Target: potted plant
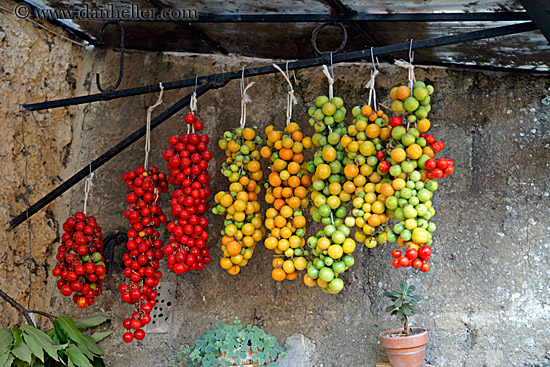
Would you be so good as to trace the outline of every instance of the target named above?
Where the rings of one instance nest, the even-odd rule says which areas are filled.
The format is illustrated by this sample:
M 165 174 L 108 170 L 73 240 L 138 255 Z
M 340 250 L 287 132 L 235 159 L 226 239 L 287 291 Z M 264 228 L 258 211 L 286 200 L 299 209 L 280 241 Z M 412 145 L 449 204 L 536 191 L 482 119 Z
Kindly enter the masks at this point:
M 222 322 L 218 322 L 215 328 L 210 329 L 194 342 L 194 348 L 184 344 L 181 348 L 181 352 L 172 359 L 179 363 L 183 358 L 187 358 L 186 365 L 196 367 L 238 366 L 247 367 L 256 367 L 260 366 L 277 367 L 276 359 L 286 357 L 285 348 L 281 347 L 274 336 L 267 334 L 264 330 L 253 325 L 243 326 L 237 316 L 232 324 L 226 325 Z
M 416 314 L 416 306 L 421 297 L 413 294 L 416 289 L 414 285 L 407 286 L 405 282 L 401 280 L 398 290 L 386 291 L 385 296 L 391 299 L 392 303 L 385 311 L 396 316 L 400 320 L 404 327 L 401 329 L 396 329 L 384 331 L 380 335 L 382 345 L 385 349 L 391 364 L 394 367 L 420 367 L 424 365 L 424 360 L 427 342 L 428 342 L 428 332 L 426 329 L 409 327 L 409 317 Z

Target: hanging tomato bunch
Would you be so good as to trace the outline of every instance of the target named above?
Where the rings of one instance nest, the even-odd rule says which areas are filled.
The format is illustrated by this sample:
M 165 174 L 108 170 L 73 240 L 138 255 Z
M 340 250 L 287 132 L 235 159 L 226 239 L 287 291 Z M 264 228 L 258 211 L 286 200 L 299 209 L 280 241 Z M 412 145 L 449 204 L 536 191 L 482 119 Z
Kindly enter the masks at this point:
M 262 225 L 262 216 L 260 212 L 260 205 L 257 200 L 262 187 L 256 183 L 263 177 L 259 160 L 261 155 L 257 147 L 263 143 L 263 139 L 256 134 L 257 127 L 251 128 L 238 127 L 234 132 L 226 131 L 218 143 L 219 147 L 225 151 L 226 159 L 222 166 L 222 173 L 230 182 L 229 191 L 219 191 L 214 198 L 217 205 L 213 210 L 214 214 L 225 215 L 224 227 L 221 231 L 223 256 L 220 262 L 220 266 L 231 274 L 236 275 L 252 256 L 257 242 L 263 238 L 265 231 Z
M 134 311 L 130 318 L 123 320 L 123 326 L 128 330 L 123 336 L 124 342 L 130 342 L 135 338 L 141 341 L 145 336 L 145 332 L 141 328 L 151 321 L 150 313 L 156 304 L 157 291 L 155 289 L 162 276 L 159 266 L 159 261 L 163 258 L 164 254 L 162 250 L 163 246 L 158 229 L 161 223 L 166 223 L 167 217 L 163 213 L 159 203 L 159 195 L 168 191 L 168 184 L 165 174 L 161 172 L 155 167 L 151 167 L 146 171 L 142 164 L 135 170 L 124 174 L 123 179 L 131 192 L 125 197 L 129 207 L 124 214 L 132 228 L 128 232 L 127 252 L 123 256 L 124 268 L 124 276 L 128 279 L 119 288 L 122 300 L 127 303 L 134 305 Z
M 308 207 L 309 203 L 307 188 L 311 185 L 311 179 L 304 163 L 303 151 L 312 147 L 312 140 L 308 137 L 304 137 L 297 123 L 293 122 L 287 125 L 283 131 L 275 130 L 272 125 L 266 128 L 267 144 L 261 150 L 262 157 L 270 160 L 271 171 L 266 188 L 265 201 L 272 206 L 266 211 L 265 227 L 272 232 L 264 243 L 267 248 L 282 256 L 274 259 L 272 263 L 273 267 L 272 276 L 275 281 L 291 280 L 295 279 L 299 271 L 306 269 L 309 250 L 305 249 L 306 221 L 303 211 Z
M 363 192 L 358 192 L 353 201 L 357 241 L 364 241 L 367 247 L 372 248 L 387 241 L 396 242 L 404 249 L 392 250 L 393 267 L 412 267 L 425 272 L 430 270 L 429 259 L 431 255 L 432 234 L 436 228 L 435 224 L 429 221 L 435 213 L 431 199 L 438 185 L 434 179 L 443 177 L 454 172 L 454 162 L 450 159 L 440 158 L 436 160 L 435 156 L 444 146 L 443 142 L 435 140 L 434 136 L 426 134 L 431 125 L 427 117 L 431 109 L 430 96 L 433 92 L 433 87 L 421 82 L 415 82 L 412 95 L 410 88 L 403 85 L 392 89 L 390 95 L 393 100 L 392 109 L 405 117 L 395 116 L 390 119 L 380 111 L 376 112 L 368 105 L 362 107 L 356 106 L 352 111 L 354 118 L 353 125 L 347 128 L 349 137 L 342 138 L 342 143 L 349 152 L 355 152 L 354 159 L 359 164 L 361 173 L 370 181 L 364 186 Z M 391 218 L 400 221 L 391 228 L 386 221 Z
M 309 286 L 319 285 L 327 293 L 338 293 L 344 288 L 344 282 L 339 276 L 355 263 L 352 254 L 356 245 L 354 240 L 349 237 L 351 230 L 344 220 L 348 215 L 347 205 L 352 198 L 352 194 L 355 190 L 352 177 L 356 175 L 357 167 L 348 167 L 352 162 L 344 153 L 344 148 L 340 143 L 341 137 L 345 134 L 346 130 L 344 123 L 346 112 L 342 98 L 336 97 L 319 96 L 314 106 L 309 108 L 310 122 L 317 132 L 313 136 L 312 141 L 315 146 L 319 148 L 314 155 L 314 159 L 308 163 L 308 170 L 313 173 L 311 199 L 314 205 L 311 209 L 311 214 L 314 221 L 322 223 L 325 227 L 307 240 L 314 258 L 307 266 L 307 275 L 304 279 L 305 284 Z
M 206 243 L 208 236 L 206 229 L 208 225 L 208 221 L 204 214 L 208 211 L 209 207 L 207 200 L 211 193 L 209 186 L 208 162 L 212 159 L 212 153 L 207 149 L 209 141 L 208 135 L 194 132 L 170 137 L 170 149 L 165 150 L 163 156 L 167 163 L 167 167 L 170 172 L 167 182 L 180 187 L 172 193 L 171 208 L 171 214 L 177 221 L 168 223 L 167 229 L 171 234 L 166 245 L 163 250 L 167 256 L 168 268 L 178 274 L 191 270 L 202 270 L 205 264 L 209 264 L 211 260 Z M 203 123 L 192 114 L 187 114 L 185 120 L 188 126 L 193 126 L 194 130 L 199 131 L 203 129 Z
M 103 235 L 95 217 L 86 215 L 82 212 L 78 212 L 64 222 L 63 227 L 64 232 L 61 238 L 62 242 L 58 248 L 56 257 L 58 261 L 51 273 L 56 277 L 60 277 L 56 285 L 64 296 L 69 296 L 73 295 L 72 300 L 82 309 L 94 303 L 95 297 L 101 293 L 103 280 L 106 271 L 103 254 L 104 247 L 103 240 Z

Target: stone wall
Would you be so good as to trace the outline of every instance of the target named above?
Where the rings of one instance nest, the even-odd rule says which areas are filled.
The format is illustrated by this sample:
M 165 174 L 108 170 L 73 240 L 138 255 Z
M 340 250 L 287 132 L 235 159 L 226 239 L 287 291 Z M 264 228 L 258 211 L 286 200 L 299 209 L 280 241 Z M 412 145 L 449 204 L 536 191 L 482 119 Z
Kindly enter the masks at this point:
M 119 298 L 120 271 L 116 271 L 106 280 L 105 291 L 91 308 L 81 311 L 55 288 L 55 280 L 50 274 L 58 225 L 83 206 L 83 183 L 77 185 L 51 205 L 51 230 L 37 232 L 41 218 L 48 219 L 44 211 L 33 218 L 33 248 L 45 250 L 32 256 L 43 265 L 35 283 L 41 281 L 46 310 L 78 316 L 100 314 L 111 316 L 116 334 L 102 343 L 108 366 L 134 366 L 169 365 L 169 357 L 218 321 L 230 322 L 236 316 L 249 324 L 256 313 L 260 324 L 283 343 L 289 336 L 294 348 L 301 339 L 308 350 L 292 355 L 311 356 L 310 366 L 373 366 L 387 359 L 378 342 L 378 333 L 398 325 L 383 312 L 387 303 L 382 292 L 397 285 L 401 278 L 415 283 L 423 300 L 412 324 L 430 329 L 431 337 L 427 357 L 436 366 L 521 366 L 527 361 L 541 361 L 550 347 L 550 317 L 548 253 L 550 238 L 548 161 L 550 157 L 550 136 L 546 128 L 550 115 L 548 100 L 550 81 L 545 77 L 523 73 L 499 73 L 418 67 L 415 76 L 436 86 L 431 114 L 434 134 L 446 142 L 445 155 L 456 160 L 455 174 L 442 180 L 434 201 L 437 212 L 432 269 L 428 274 L 413 275 L 410 271 L 391 269 L 391 246 L 357 247 L 355 264 L 344 276 L 347 286 L 338 296 L 308 288 L 299 281 L 276 283 L 270 278 L 272 253 L 260 243 L 252 259 L 238 276 L 231 276 L 217 265 L 221 252 L 218 231 L 224 219 L 209 213 L 209 245 L 214 260 L 204 271 L 177 276 L 166 269 L 164 281 L 177 281 L 176 302 L 172 306 L 173 322 L 169 333 L 147 335 L 144 342 L 123 343 L 121 321 L 132 312 Z M 28 156 L 34 177 L 32 203 L 61 181 L 51 182 L 50 176 L 63 180 L 145 123 L 146 107 L 156 100 L 156 95 L 149 95 L 79 106 L 72 115 L 64 109 L 45 112 L 36 129 L 44 141 Z M 230 57 L 132 52 L 126 56 L 125 75 L 121 88 L 155 83 L 271 63 L 271 61 Z M 89 203 L 89 213 L 96 216 L 105 234 L 128 228 L 123 216 L 126 189 L 120 177 L 143 162 L 143 138 L 97 171 Z M 238 126 L 240 113 L 239 80 L 219 90 L 209 92 L 198 100 L 199 114 L 211 139 L 210 149 L 217 153 L 216 140 L 226 128 Z M 284 126 L 286 110 L 286 88 L 282 76 L 250 78 L 258 83 L 250 89 L 248 124 Z M 94 49 L 84 52 L 76 70 L 76 92 L 59 81 L 59 95 L 96 93 L 94 73 L 99 72 L 106 85 L 117 77 L 118 53 Z M 14 181 L 6 183 L 17 200 L 2 196 L 3 216 L 8 217 L 24 208 L 21 145 L 16 123 L 17 103 L 23 100 L 40 100 L 43 96 L 21 94 L 12 104 L 10 124 L 16 138 L 7 137 L 5 145 L 14 147 L 7 154 Z M 343 97 L 348 110 L 369 98 L 364 86 L 370 73 L 369 64 L 358 63 L 334 66 L 336 95 Z M 317 69 L 297 71 L 296 93 L 299 101 L 293 116 L 310 134 L 306 110 L 317 95 L 327 93 L 325 76 Z M 183 111 L 153 131 L 151 162 L 164 169 L 162 152 L 168 145 L 168 136 L 184 131 Z M 406 81 L 406 72 L 385 64 L 377 80 L 379 100 L 386 101 L 390 87 Z M 1 270 L 25 261 L 25 231 L 22 227 L 5 239 L 17 245 L 5 255 Z M 211 162 L 212 186 L 214 193 L 228 186 L 219 171 L 222 161 L 217 157 Z M 81 56 L 77 47 L 60 63 L 59 70 L 49 69 L 51 79 L 65 77 L 69 64 Z M 41 165 L 54 138 L 58 151 L 69 143 L 64 161 L 50 159 L 44 169 Z M 166 91 L 164 109 L 191 90 Z M 13 295 L 26 285 L 24 263 L 16 272 L 22 274 L 19 287 L 7 287 Z M 12 82 L 33 90 L 32 82 L 18 77 Z M 28 66 L 21 73 L 40 73 Z M 37 238 L 37 234 L 51 233 L 47 239 Z M 1 99 L 16 97 L 0 93 Z
M 19 19 L 4 10 L 0 10 L 0 125 L 1 129 L 0 140 L 0 222 L 3 226 L 26 208 L 25 178 L 25 158 L 23 146 L 22 119 L 19 107 L 21 103 L 72 96 L 75 88 L 75 75 L 83 48 L 42 29 L 25 20 Z M 72 121 L 75 108 L 48 111 L 26 112 L 23 123 L 28 156 L 28 181 L 30 193 L 30 202 L 34 203 L 63 181 L 60 175 L 70 151 L 72 136 Z M 27 226 L 23 224 L 12 231 L 7 231 L 7 224 L 0 232 L 0 288 L 27 307 L 29 294 L 29 250 Z M 31 309 L 54 310 L 56 305 L 50 305 L 46 289 L 46 281 L 50 266 L 49 256 L 58 239 L 58 220 L 54 218 L 50 204 L 31 219 L 32 241 L 32 290 Z M 0 325 L 6 326 L 18 320 L 18 314 L 2 301 L 0 309 L 4 316 L 0 321 Z M 10 9 L 14 7 L 14 2 L 0 0 L 0 6 Z M 48 25 L 54 32 L 63 33 L 61 29 Z

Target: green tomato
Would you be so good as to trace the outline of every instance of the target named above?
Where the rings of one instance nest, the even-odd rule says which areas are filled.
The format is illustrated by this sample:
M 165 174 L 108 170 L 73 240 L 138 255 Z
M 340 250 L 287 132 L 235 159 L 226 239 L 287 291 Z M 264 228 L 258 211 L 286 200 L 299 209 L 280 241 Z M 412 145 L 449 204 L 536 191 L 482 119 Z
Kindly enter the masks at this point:
M 319 278 L 324 281 L 327 282 L 329 282 L 333 280 L 334 278 L 334 273 L 332 269 L 327 267 L 324 267 L 319 270 Z
M 340 292 L 344 287 L 344 282 L 339 278 L 334 278 L 329 282 L 328 287 L 334 292 Z
M 329 100 L 330 99 L 326 96 L 318 96 L 316 100 L 316 105 L 318 108 L 322 108 L 324 104 L 328 102 Z
M 354 260 L 353 256 L 347 254 L 343 256 L 342 260 L 347 267 L 349 267 L 353 266 L 355 261 Z

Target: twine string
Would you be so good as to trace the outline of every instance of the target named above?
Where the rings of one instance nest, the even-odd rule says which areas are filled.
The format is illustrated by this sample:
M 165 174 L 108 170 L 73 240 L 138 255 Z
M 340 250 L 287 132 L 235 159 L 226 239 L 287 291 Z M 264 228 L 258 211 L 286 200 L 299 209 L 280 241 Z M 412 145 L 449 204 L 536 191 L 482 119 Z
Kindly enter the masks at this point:
M 369 94 L 368 105 L 372 107 L 375 112 L 378 108 L 377 107 L 377 103 L 375 85 L 375 79 L 379 72 L 376 65 L 378 63 L 378 59 L 376 57 L 376 62 L 373 53 L 373 47 L 371 47 L 371 56 L 373 64 L 373 69 L 371 72 L 371 76 L 365 87 L 369 89 Z M 371 102 L 373 102 L 372 106 Z
M 159 83 L 160 90 L 160 94 L 158 99 L 156 103 L 148 108 L 147 112 L 146 131 L 145 151 L 144 168 L 146 172 L 148 168 L 148 158 L 150 150 L 150 134 L 151 116 L 154 109 L 161 104 L 162 104 L 163 100 L 162 100 L 164 88 L 162 84 L 163 83 Z
M 92 167 L 90 161 L 89 168 L 89 174 L 87 178 L 85 179 L 84 190 L 85 195 L 84 200 L 83 212 L 86 216 L 87 212 L 87 203 L 89 195 L 90 190 L 93 185 L 92 180 L 94 176 L 94 172 L 92 172 Z
M 416 82 L 415 76 L 414 73 L 414 64 L 413 66 L 414 54 L 412 50 L 413 40 L 412 38 L 410 42 L 409 57 L 409 62 L 406 61 L 401 59 L 397 60 L 395 60 L 395 65 L 403 68 L 408 70 L 408 76 L 410 87 L 410 91 L 412 96 L 414 82 Z
M 329 101 L 333 99 L 334 95 L 334 88 L 333 90 L 334 79 L 331 75 L 327 66 L 328 65 L 323 65 L 323 72 L 327 78 L 328 79 L 329 87 Z
M 297 99 L 294 94 L 294 89 L 290 80 L 289 75 L 287 70 L 286 74 L 278 65 L 274 64 L 273 65 L 283 76 L 288 84 L 287 108 L 287 119 L 286 123 L 287 125 L 291 122 L 293 105 L 297 103 Z M 288 62 L 287 65 L 288 67 Z
M 245 68 L 244 66 L 242 70 L 241 87 L 241 111 L 240 128 L 244 128 L 246 124 L 246 108 L 247 104 L 252 102 L 252 100 L 247 93 L 247 90 L 255 84 L 255 82 L 248 83 L 245 88 L 245 83 L 244 76 Z
M 190 105 L 191 114 L 196 115 L 197 109 L 197 92 L 196 94 L 197 87 L 198 75 L 197 73 L 195 80 L 195 86 L 191 96 Z

